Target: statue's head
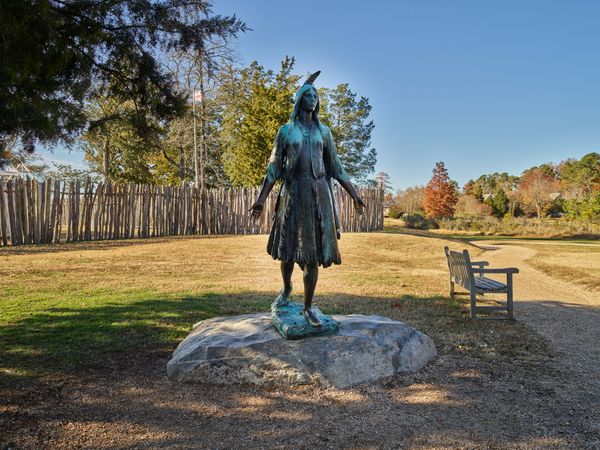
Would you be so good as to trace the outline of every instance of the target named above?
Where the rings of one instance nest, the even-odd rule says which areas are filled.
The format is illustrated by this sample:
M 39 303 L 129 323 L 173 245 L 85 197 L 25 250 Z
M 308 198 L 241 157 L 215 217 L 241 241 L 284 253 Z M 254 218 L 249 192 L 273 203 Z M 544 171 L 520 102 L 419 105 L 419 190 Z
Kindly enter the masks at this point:
M 309 84 L 310 88 L 304 91 L 301 97 L 300 104 L 300 108 L 308 112 L 314 112 L 319 102 L 318 94 L 315 88 Z
M 296 93 L 295 98 L 295 104 L 291 115 L 290 122 L 294 123 L 301 109 L 312 113 L 314 120 L 318 122 L 318 117 L 320 104 L 317 91 L 312 83 L 316 78 L 320 72 L 317 72 L 310 76 L 303 86 L 300 87 Z

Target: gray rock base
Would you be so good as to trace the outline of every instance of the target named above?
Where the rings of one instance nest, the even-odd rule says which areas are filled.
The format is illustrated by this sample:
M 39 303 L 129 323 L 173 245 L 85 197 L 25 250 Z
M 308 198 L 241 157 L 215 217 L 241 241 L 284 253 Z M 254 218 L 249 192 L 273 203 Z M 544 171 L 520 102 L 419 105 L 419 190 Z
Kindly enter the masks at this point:
M 343 388 L 361 383 L 370 382 L 399 373 L 410 373 L 418 371 L 436 356 L 436 350 L 432 339 L 423 333 L 401 322 L 380 316 L 348 315 L 333 315 L 334 319 L 340 324 L 337 335 L 312 337 L 299 340 L 287 340 L 281 337 L 271 322 L 269 314 L 252 314 L 230 317 L 219 317 L 199 322 L 175 350 L 167 366 L 168 377 L 181 382 L 198 382 L 222 384 L 243 383 L 281 387 L 306 384 Z

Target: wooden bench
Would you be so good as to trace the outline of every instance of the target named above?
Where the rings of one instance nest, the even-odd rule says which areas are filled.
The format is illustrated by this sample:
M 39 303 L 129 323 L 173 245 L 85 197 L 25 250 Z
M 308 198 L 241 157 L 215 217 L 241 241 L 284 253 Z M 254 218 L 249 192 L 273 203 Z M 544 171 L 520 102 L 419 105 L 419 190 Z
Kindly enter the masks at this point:
M 513 274 L 520 272 L 515 268 L 506 268 L 498 269 L 484 268 L 490 264 L 485 261 L 481 261 L 475 262 L 471 260 L 467 249 L 460 252 L 452 251 L 447 247 L 444 248 L 447 259 L 450 275 L 450 295 L 452 299 L 459 293 L 455 293 L 455 283 L 467 290 L 470 297 L 470 318 L 476 318 L 479 311 L 493 311 L 495 310 L 506 311 L 506 315 L 496 316 L 479 316 L 483 318 L 496 319 L 513 319 Z M 506 294 L 507 299 L 506 304 L 502 306 L 477 306 L 476 301 L 476 296 L 485 294 Z M 486 277 L 483 274 L 506 274 L 506 284 Z

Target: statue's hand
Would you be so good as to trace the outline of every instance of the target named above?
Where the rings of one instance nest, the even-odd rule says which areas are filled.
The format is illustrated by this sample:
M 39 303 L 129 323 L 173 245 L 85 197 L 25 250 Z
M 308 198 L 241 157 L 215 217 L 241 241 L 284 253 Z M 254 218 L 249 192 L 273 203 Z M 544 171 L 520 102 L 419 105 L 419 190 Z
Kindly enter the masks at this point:
M 364 212 L 365 207 L 366 209 L 366 205 L 360 197 L 356 197 L 353 202 L 354 202 L 354 206 L 356 211 L 359 215 L 362 215 Z
M 261 216 L 264 209 L 264 203 L 257 200 L 251 207 L 249 210 L 253 219 L 256 220 Z

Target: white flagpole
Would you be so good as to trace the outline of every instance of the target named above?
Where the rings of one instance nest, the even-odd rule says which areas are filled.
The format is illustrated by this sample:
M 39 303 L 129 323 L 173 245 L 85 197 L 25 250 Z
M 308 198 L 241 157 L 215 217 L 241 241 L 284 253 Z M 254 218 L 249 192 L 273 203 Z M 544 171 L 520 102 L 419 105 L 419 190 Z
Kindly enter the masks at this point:
M 197 143 L 197 129 L 196 106 L 196 93 L 194 89 L 193 96 L 193 132 L 194 154 L 195 176 L 195 185 L 198 190 L 199 188 L 200 184 L 200 176 L 199 157 Z

